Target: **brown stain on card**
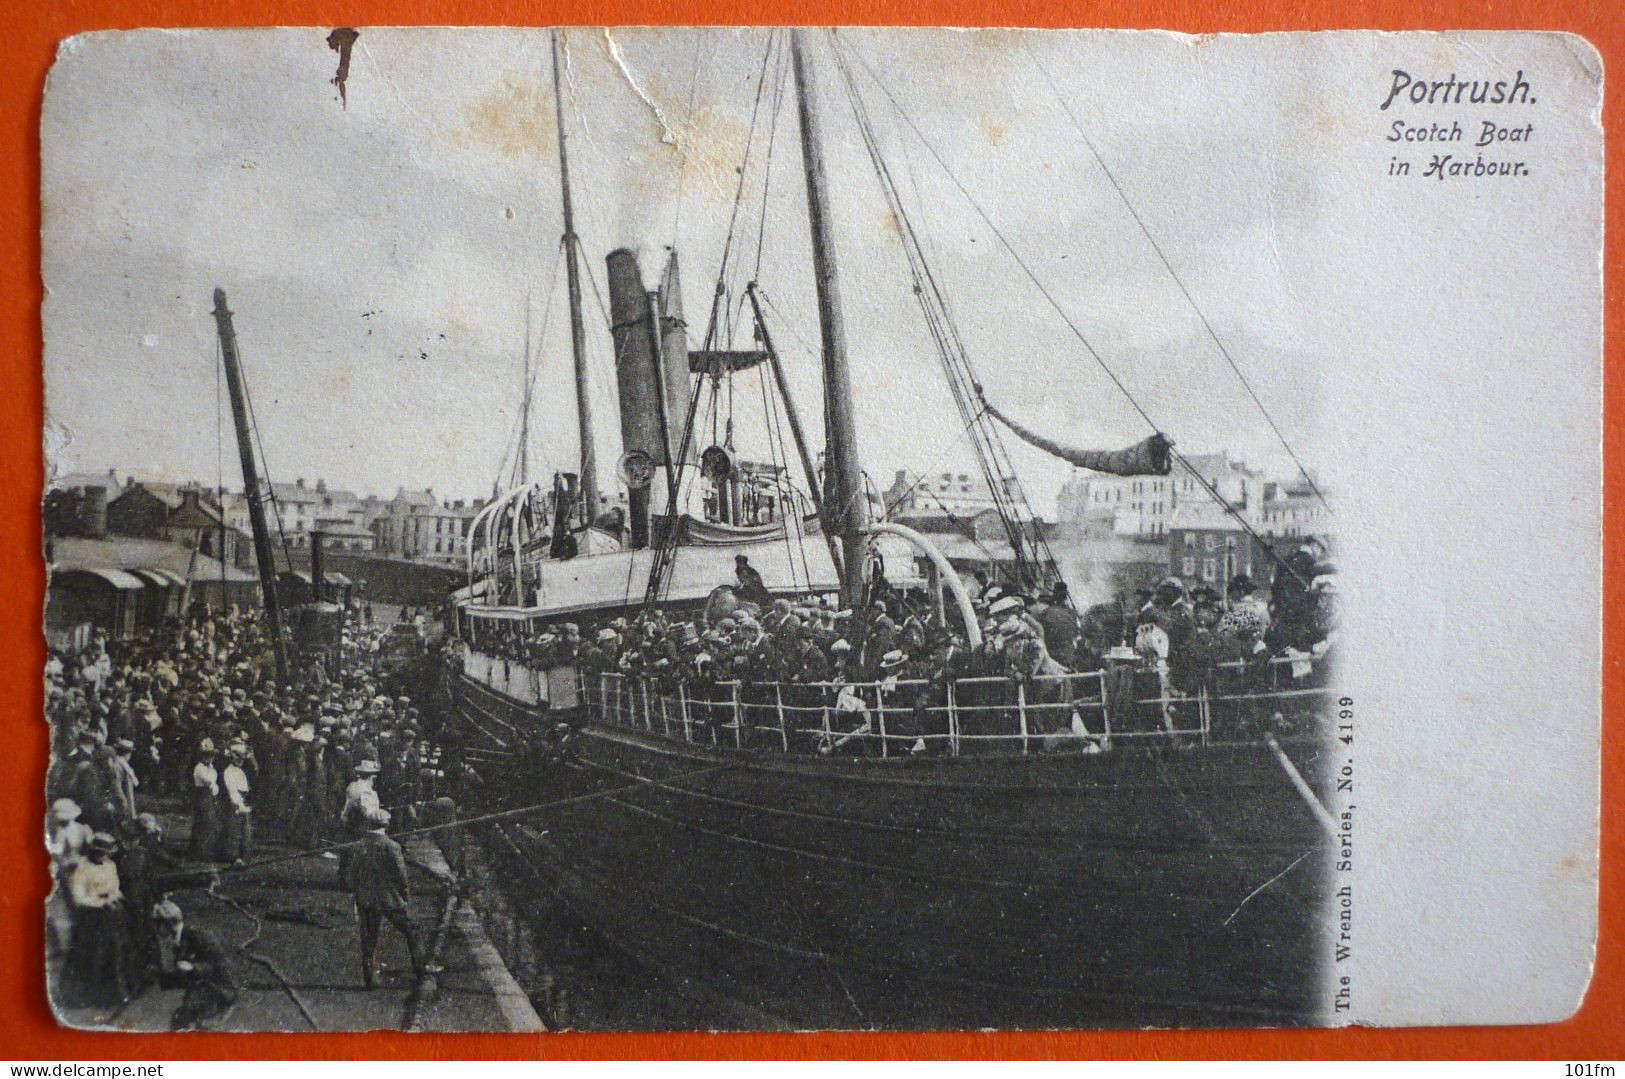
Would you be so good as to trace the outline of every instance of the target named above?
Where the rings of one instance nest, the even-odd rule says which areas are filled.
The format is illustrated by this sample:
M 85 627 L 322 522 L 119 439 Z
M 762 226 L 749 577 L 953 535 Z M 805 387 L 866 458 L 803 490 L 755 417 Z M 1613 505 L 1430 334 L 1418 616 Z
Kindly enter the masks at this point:
M 682 109 L 664 109 L 665 115 L 679 117 L 674 143 L 651 138 L 646 141 L 641 155 L 643 168 L 634 172 L 632 182 L 647 192 L 675 193 L 681 172 L 681 186 L 685 199 L 698 198 L 717 204 L 731 204 L 739 183 L 739 162 L 747 135 L 747 128 L 731 115 L 708 107 L 696 108 L 692 115 L 686 115 L 686 103 Z
M 459 132 L 459 142 L 492 150 L 506 157 L 516 158 L 530 154 L 552 154 L 556 148 L 552 97 L 539 83 L 523 79 L 514 72 L 503 73 L 498 86 L 466 108 L 464 128 Z
M 347 109 L 347 97 L 346 84 L 349 72 L 352 48 L 359 35 L 357 30 L 347 27 L 342 27 L 331 30 L 326 40 L 328 47 L 339 55 L 338 68 L 331 84 L 337 87 L 341 100 L 341 106 Z

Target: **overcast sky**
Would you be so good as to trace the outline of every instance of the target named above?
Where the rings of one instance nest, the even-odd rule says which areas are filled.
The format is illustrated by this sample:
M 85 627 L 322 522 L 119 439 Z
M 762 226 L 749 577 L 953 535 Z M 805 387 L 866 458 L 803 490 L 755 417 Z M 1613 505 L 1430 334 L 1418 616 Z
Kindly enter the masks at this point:
M 573 467 L 577 452 L 567 319 L 557 253 L 561 226 L 546 31 L 363 30 L 352 54 L 345 108 L 331 82 L 338 61 L 322 29 L 111 33 L 71 40 L 50 76 L 43 121 L 47 442 L 58 470 L 123 467 L 167 478 L 239 481 L 227 412 L 223 466 L 217 464 L 216 348 L 210 292 L 227 289 L 271 474 L 387 493 L 403 483 L 457 496 L 487 493 L 514 441 L 528 302 L 539 371 L 531 447 L 534 472 Z M 1190 453 L 1225 448 L 1280 470 L 1281 449 L 1063 110 L 1070 105 L 1202 309 L 1301 454 L 1316 466 L 1319 385 L 1328 358 L 1290 267 L 1312 257 L 1327 220 L 1314 177 L 1297 152 L 1312 135 L 1298 117 L 1317 95 L 1306 68 L 1263 64 L 1246 41 L 1104 34 L 852 30 L 841 38 L 879 74 L 913 121 L 1163 430 Z M 652 279 L 669 245 L 681 251 L 691 338 L 703 334 L 768 37 L 754 30 L 569 30 L 567 108 L 584 267 L 603 289 L 603 255 L 620 244 L 637 248 Z M 865 72 L 859 86 L 990 398 L 1043 432 L 1075 444 L 1117 446 L 1147 435 L 1146 427 Z M 863 460 L 881 487 L 894 469 L 963 468 L 973 465 L 826 37 L 811 51 L 824 112 Z M 764 174 L 775 74 L 769 72 L 736 233 L 737 287 L 749 278 L 761 234 L 761 281 L 804 419 L 821 442 L 816 320 L 793 98 L 781 102 L 770 176 Z M 591 287 L 585 306 L 604 479 L 620 450 L 609 336 Z M 1022 446 L 1014 458 L 1045 513 L 1070 469 Z M 760 388 L 746 375 L 735 392 L 742 448 L 759 450 Z

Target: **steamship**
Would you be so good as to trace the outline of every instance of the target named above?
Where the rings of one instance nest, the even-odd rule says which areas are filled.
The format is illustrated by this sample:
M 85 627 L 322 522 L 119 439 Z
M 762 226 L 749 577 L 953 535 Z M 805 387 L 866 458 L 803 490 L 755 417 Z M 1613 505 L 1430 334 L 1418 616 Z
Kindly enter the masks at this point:
M 897 679 L 848 687 L 654 677 L 515 660 L 512 641 L 595 628 L 653 605 L 697 612 L 721 601 L 743 555 L 775 597 L 820 597 L 859 610 L 877 580 L 933 598 L 977 646 L 978 621 L 957 574 L 928 538 L 889 520 L 866 485 L 858 453 L 823 127 L 815 51 L 830 60 L 862 123 L 870 122 L 839 38 L 775 30 L 767 48 L 793 90 L 819 318 L 824 444 L 814 453 L 789 390 L 757 282 L 719 299 L 752 313 L 747 349 L 720 333 L 715 304 L 703 335 L 685 321 L 675 252 L 650 284 L 633 250 L 610 251 L 605 262 L 623 454 L 615 471 L 624 500 L 599 493 L 564 104 L 555 108 L 581 458 L 577 473 L 515 484 L 472 523 L 467 583 L 455 596 L 454 704 L 470 762 L 505 775 L 511 807 L 538 806 L 503 827 L 503 839 L 578 917 L 685 994 L 714 1003 L 716 1027 L 909 1029 L 1190 1025 L 1307 1025 L 1323 1021 L 1330 835 L 1325 749 L 1333 697 L 1327 679 L 1216 677 L 1197 694 L 1180 694 L 1133 664 L 1028 679 L 966 678 L 929 689 Z M 1092 469 L 1127 475 L 1168 473 L 1168 442 L 1158 433 L 1126 451 L 1081 451 L 1043 438 L 989 405 L 956 333 L 937 333 L 941 361 L 982 461 L 1002 461 L 1001 429 Z M 754 371 L 784 444 L 781 458 L 746 460 L 714 413 L 742 373 Z M 928 322 L 951 328 L 951 315 L 874 139 L 864 137 Z M 1011 545 L 1038 581 L 1053 570 L 1031 517 L 1001 506 Z

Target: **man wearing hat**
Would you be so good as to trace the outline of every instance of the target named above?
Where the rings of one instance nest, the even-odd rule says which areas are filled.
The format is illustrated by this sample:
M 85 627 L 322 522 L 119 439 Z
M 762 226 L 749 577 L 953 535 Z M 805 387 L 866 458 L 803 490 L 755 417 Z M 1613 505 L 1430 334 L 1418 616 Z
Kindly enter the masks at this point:
M 86 729 L 72 729 L 73 715 L 78 708 L 77 700 L 70 694 L 66 705 L 67 717 L 56 732 L 59 740 L 53 747 L 55 751 L 47 776 L 47 793 L 51 798 L 69 798 L 77 802 L 75 784 L 79 763 L 89 760 L 95 745 L 94 735 Z
M 140 697 L 133 704 L 134 720 L 132 727 L 132 738 L 135 744 L 135 751 L 131 761 L 138 777 L 150 792 L 162 793 L 162 755 L 161 750 L 163 739 L 160 733 L 163 723 L 155 704 L 150 698 Z
M 167 988 L 181 988 L 185 991 L 181 1004 L 171 1017 L 170 1029 L 176 1031 L 196 1029 L 221 1016 L 237 1001 L 238 993 L 224 949 L 211 933 L 187 925 L 180 907 L 167 897 L 153 906 L 151 915 L 156 927 L 160 957 L 160 984 Z
M 1076 669 L 1077 643 L 1081 627 L 1078 617 L 1071 606 L 1067 585 L 1063 582 L 1057 582 L 1047 605 L 1038 617 L 1047 651 L 1057 662 L 1070 669 Z
M 72 767 L 69 794 L 82 808 L 87 822 L 94 828 L 105 830 L 116 826 L 117 819 L 111 762 L 112 752 L 105 744 L 105 737 L 97 730 L 84 730 L 77 737 L 77 750 L 71 759 Z
M 348 838 L 357 838 L 367 830 L 366 821 L 367 814 L 381 805 L 378 793 L 375 789 L 375 782 L 382 769 L 375 759 L 363 759 L 354 767 L 354 778 L 345 789 L 344 802 L 339 815 L 340 823 L 346 831 Z M 348 880 L 348 848 L 341 853 L 341 879 Z
M 765 610 L 772 605 L 772 598 L 760 573 L 750 565 L 748 557 L 744 555 L 737 555 L 735 559 L 736 594 L 740 600 L 756 604 L 760 608 Z
M 125 738 L 117 741 L 114 748 L 115 752 L 110 763 L 111 782 L 115 815 L 119 824 L 133 819 L 137 815 L 136 792 L 139 782 L 131 760 L 136 746 L 132 740 Z
M 415 978 L 421 979 L 426 972 L 416 931 L 411 923 L 408 908 L 410 890 L 403 850 L 385 831 L 391 818 L 388 811 L 375 806 L 367 811 L 364 818 L 366 832 L 351 850 L 350 865 L 352 888 L 358 915 L 363 982 L 370 991 L 375 985 L 379 934 L 384 920 L 393 925 L 405 939 Z
M 164 847 L 162 825 L 151 813 L 141 813 L 133 820 L 126 822 L 119 837 L 119 848 L 114 857 L 131 922 L 132 969 L 141 972 L 153 964 L 156 955 L 151 922 L 142 916 L 162 892 L 161 881 L 203 876 L 186 873 L 184 864 Z
M 865 657 L 869 660 L 864 665 L 871 673 L 883 677 L 884 658 L 898 647 L 898 630 L 883 601 L 876 599 L 870 609 L 870 621 L 863 644 Z
M 224 853 L 225 858 L 240 866 L 252 856 L 252 825 L 250 797 L 251 786 L 246 767 L 248 748 L 243 742 L 235 742 L 228 748 L 228 762 L 220 774 L 220 784 L 225 799 L 222 806 Z

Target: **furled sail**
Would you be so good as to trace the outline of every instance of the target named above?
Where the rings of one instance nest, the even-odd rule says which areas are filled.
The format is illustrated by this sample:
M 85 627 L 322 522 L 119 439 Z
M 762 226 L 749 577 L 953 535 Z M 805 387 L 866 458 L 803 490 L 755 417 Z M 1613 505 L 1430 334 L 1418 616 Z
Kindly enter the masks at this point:
M 1009 428 L 1021 439 L 1076 466 L 1119 476 L 1167 475 L 1171 468 L 1171 442 L 1160 431 L 1129 447 L 1117 451 L 1085 450 L 1066 446 L 1048 439 L 1024 427 L 984 401 L 986 411 Z

